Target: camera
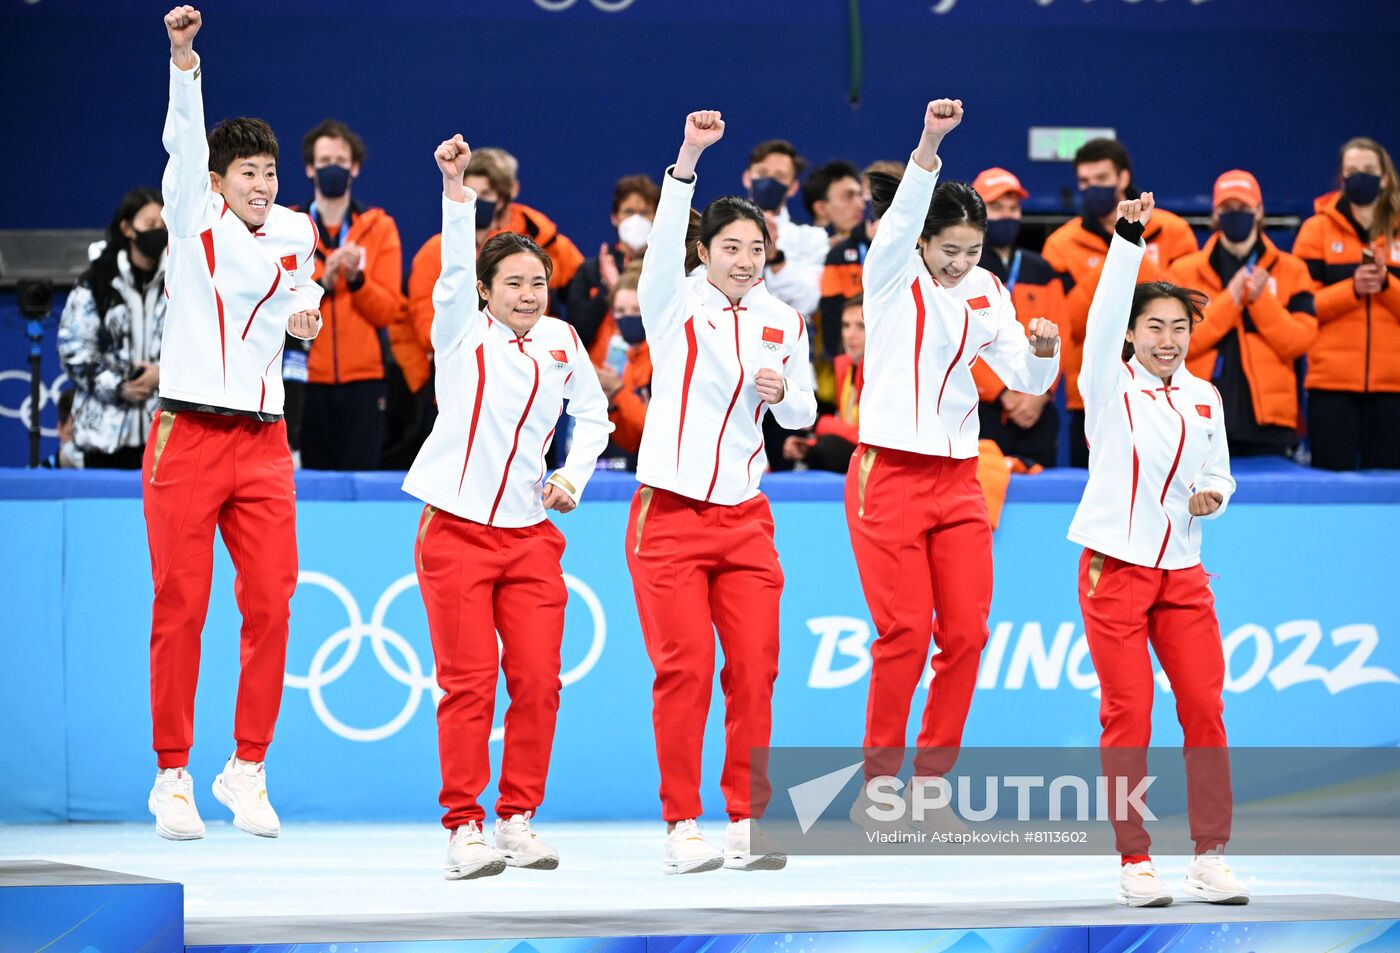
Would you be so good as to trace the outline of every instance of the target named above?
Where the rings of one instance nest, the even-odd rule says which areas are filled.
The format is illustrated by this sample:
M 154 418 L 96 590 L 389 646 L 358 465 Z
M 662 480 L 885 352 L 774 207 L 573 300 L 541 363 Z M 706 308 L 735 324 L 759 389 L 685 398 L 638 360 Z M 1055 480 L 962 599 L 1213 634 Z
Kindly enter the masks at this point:
M 54 289 L 52 281 L 45 279 L 22 279 L 16 283 L 17 304 L 20 313 L 24 318 L 32 320 L 41 320 L 50 316 L 52 312 L 54 299 Z

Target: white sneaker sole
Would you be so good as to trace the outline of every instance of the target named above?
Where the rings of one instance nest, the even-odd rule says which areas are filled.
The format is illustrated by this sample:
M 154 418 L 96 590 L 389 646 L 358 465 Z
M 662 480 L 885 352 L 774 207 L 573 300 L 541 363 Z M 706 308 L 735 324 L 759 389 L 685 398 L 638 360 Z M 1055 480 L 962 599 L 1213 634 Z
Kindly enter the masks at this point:
M 205 830 L 203 826 L 196 832 L 181 833 L 173 831 L 163 826 L 160 821 L 155 802 L 154 793 L 148 797 L 148 810 L 156 819 L 155 826 L 157 834 L 165 839 L 173 841 L 184 841 L 202 839 L 205 835 Z
M 1224 891 L 1210 887 L 1198 881 L 1187 878 L 1184 883 L 1184 888 L 1186 892 L 1199 899 L 1210 903 L 1224 905 L 1244 905 L 1249 903 L 1250 899 L 1248 892 L 1243 893 Z
M 683 861 L 677 860 L 663 860 L 662 869 L 664 874 L 687 874 L 708 872 L 720 869 L 724 864 L 724 858 L 721 854 L 714 856 Z
M 727 869 L 749 871 L 774 871 L 784 869 L 787 862 L 787 856 L 780 853 L 757 855 L 733 853 L 727 853 L 724 859 L 723 866 Z
M 475 879 L 499 875 L 505 871 L 507 864 L 503 858 L 496 858 L 474 867 L 444 867 L 444 879 L 449 880 L 464 880 Z
M 217 800 L 232 812 L 234 825 L 245 832 L 264 838 L 277 838 L 280 834 L 280 826 L 275 829 L 260 828 L 252 824 L 243 817 L 236 808 L 234 799 L 228 792 L 222 780 L 222 773 L 215 778 L 212 784 L 212 792 Z
M 517 854 L 507 851 L 500 851 L 507 866 L 523 869 L 540 870 L 553 870 L 559 867 L 559 857 L 551 855 L 535 856 Z
M 1170 906 L 1173 902 L 1173 898 L 1170 894 L 1148 897 L 1131 896 L 1120 891 L 1116 898 L 1118 904 L 1133 907 L 1161 907 Z

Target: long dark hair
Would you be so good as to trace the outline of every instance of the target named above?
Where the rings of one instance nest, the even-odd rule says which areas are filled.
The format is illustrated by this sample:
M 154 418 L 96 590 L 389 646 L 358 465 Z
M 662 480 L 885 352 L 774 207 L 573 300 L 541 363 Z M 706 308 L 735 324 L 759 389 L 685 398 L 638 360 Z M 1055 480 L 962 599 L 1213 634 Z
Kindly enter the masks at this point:
M 686 236 L 687 264 L 687 273 L 692 270 L 691 263 L 700 264 L 698 248 L 703 245 L 708 252 L 711 243 L 720 231 L 736 221 L 747 220 L 755 224 L 766 245 L 768 233 L 764 214 L 755 203 L 741 196 L 731 195 L 718 198 L 709 203 L 698 217 L 692 214 Z
M 127 192 L 121 199 L 105 231 L 106 246 L 78 280 L 90 288 L 99 317 L 104 317 L 114 300 L 112 284 L 119 272 L 117 261 L 119 253 L 124 250 L 130 252 L 131 240 L 122 231 L 122 224 L 131 224 L 142 208 L 153 203 L 163 206 L 163 197 L 159 191 L 145 187 L 136 187 Z
M 966 183 L 954 181 L 939 182 L 933 193 L 920 236 L 925 241 L 951 226 L 966 225 L 985 232 L 987 225 L 986 205 L 976 191 Z M 881 219 L 888 210 L 900 183 L 902 177 L 879 171 L 871 171 L 867 176 L 876 217 Z
M 529 237 L 512 232 L 503 232 L 491 237 L 482 245 L 477 257 L 477 278 L 489 289 L 504 259 L 519 253 L 529 254 L 539 259 L 544 267 L 546 282 L 552 277 L 553 263 L 548 254 L 535 242 Z M 484 308 L 486 303 L 485 299 L 478 295 L 478 308 Z
M 1153 302 L 1164 299 L 1174 300 L 1181 304 L 1188 317 L 1190 333 L 1194 333 L 1194 327 L 1204 320 L 1204 308 L 1210 299 L 1205 293 L 1164 281 L 1140 282 L 1135 288 L 1129 315 L 1128 330 L 1133 330 L 1138 320 Z M 1126 361 L 1135 353 L 1132 343 L 1125 340 L 1121 359 Z

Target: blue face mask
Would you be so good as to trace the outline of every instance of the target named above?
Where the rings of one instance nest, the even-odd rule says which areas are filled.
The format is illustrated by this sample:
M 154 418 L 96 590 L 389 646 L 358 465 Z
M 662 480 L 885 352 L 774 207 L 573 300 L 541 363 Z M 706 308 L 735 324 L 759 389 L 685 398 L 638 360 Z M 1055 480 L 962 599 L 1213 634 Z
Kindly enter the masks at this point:
M 478 230 L 488 229 L 494 220 L 496 213 L 497 205 L 495 201 L 482 199 L 478 197 L 476 201 L 475 212 L 475 225 Z
M 349 168 L 337 165 L 326 165 L 315 169 L 315 181 L 316 187 L 320 194 L 328 198 L 339 198 L 347 193 L 351 177 Z
M 1256 222 L 1255 212 L 1238 210 L 1234 211 L 1222 212 L 1218 216 L 1219 228 L 1224 237 L 1234 243 L 1241 243 L 1247 240 L 1253 234 Z
M 992 248 L 1009 248 L 1014 246 L 1021 223 L 1019 218 L 988 219 L 986 234 L 986 244 Z
M 1118 201 L 1116 188 L 1112 186 L 1090 186 L 1081 190 L 1080 194 L 1083 212 L 1086 216 L 1096 219 L 1101 219 L 1107 216 L 1116 208 Z
M 754 203 L 762 210 L 768 212 L 775 212 L 783 206 L 786 200 L 787 187 L 776 179 L 769 177 L 751 179 L 750 196 Z
M 1362 172 L 1356 172 L 1344 177 L 1343 186 L 1345 196 L 1352 205 L 1366 206 L 1376 201 L 1380 192 L 1380 175 Z
M 640 314 L 632 315 L 615 315 L 614 319 L 617 325 L 619 333 L 628 345 L 635 345 L 642 343 L 645 339 L 645 331 Z

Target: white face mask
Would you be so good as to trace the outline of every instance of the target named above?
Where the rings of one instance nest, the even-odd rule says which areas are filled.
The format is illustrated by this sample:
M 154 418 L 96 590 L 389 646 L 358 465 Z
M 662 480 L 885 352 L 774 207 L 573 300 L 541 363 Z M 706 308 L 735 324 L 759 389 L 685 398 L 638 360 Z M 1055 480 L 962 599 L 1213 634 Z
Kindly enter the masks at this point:
M 620 222 L 617 229 L 620 241 L 634 250 L 639 251 L 645 249 L 652 227 L 652 222 L 640 214 L 634 214 Z

